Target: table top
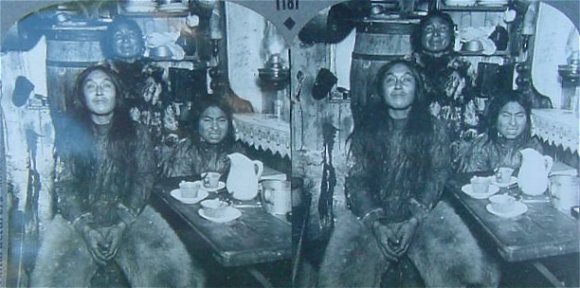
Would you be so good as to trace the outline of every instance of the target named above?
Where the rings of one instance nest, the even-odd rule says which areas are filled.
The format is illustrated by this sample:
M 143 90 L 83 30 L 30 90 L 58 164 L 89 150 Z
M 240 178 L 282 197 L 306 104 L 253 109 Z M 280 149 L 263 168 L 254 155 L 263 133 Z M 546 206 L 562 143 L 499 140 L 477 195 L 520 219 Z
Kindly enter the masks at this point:
M 477 200 L 461 191 L 461 187 L 468 183 L 471 175 L 458 175 L 448 182 L 447 188 L 453 198 L 459 205 L 459 209 L 464 211 L 467 216 L 473 218 L 479 227 L 478 228 L 490 237 L 495 244 L 500 255 L 508 262 L 531 260 L 547 257 L 579 252 L 580 250 L 579 222 L 575 219 L 562 213 L 553 207 L 550 202 L 525 203 L 528 207 L 528 211 L 521 215 L 513 218 L 503 218 L 490 213 L 486 209 L 486 205 L 490 203 L 488 199 Z M 497 194 L 506 193 L 507 189 L 503 188 Z
M 178 186 L 175 180 L 167 180 L 157 185 L 155 192 L 161 199 L 166 204 L 190 225 L 193 230 L 201 237 L 212 250 L 212 255 L 219 263 L 225 267 L 243 266 L 288 259 L 291 259 L 291 224 L 266 212 L 261 206 L 256 207 L 257 201 L 242 203 L 237 208 L 243 213 L 239 218 L 225 223 L 216 223 L 202 218 L 198 213 L 201 204 L 184 204 L 170 195 L 170 191 Z M 214 197 L 217 193 L 209 193 L 208 198 Z

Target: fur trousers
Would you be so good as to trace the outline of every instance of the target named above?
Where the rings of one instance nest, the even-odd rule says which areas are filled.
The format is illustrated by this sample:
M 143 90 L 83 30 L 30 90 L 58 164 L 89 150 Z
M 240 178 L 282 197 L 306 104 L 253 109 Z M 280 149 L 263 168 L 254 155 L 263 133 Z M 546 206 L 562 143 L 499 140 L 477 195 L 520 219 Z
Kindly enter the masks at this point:
M 427 287 L 465 287 L 469 286 L 496 287 L 499 283 L 499 263 L 481 248 L 467 226 L 448 203 L 441 201 L 418 227 L 407 252 L 408 257 L 416 267 Z M 325 252 L 324 258 L 319 271 L 319 287 L 380 287 L 381 276 L 390 268 L 391 264 L 383 255 L 372 232 L 349 211 L 338 218 L 335 228 Z
M 204 275 L 200 267 L 194 264 L 184 245 L 170 226 L 153 208 L 147 206 L 136 220 L 125 233 L 122 243 L 114 259 L 124 273 L 132 287 L 203 287 L 205 283 Z M 94 261 L 81 235 L 65 220 L 58 214 L 50 224 L 41 245 L 31 279 L 31 287 L 89 287 L 91 279 L 96 273 L 98 266 Z

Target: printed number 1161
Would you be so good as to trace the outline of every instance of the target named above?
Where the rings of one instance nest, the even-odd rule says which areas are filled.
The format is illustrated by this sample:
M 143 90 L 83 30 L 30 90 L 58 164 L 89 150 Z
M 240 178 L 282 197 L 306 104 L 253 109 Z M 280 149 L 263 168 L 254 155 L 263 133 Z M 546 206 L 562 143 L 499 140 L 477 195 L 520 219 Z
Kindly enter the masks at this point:
M 276 0 L 276 9 L 279 10 L 298 10 L 299 8 L 299 0 Z

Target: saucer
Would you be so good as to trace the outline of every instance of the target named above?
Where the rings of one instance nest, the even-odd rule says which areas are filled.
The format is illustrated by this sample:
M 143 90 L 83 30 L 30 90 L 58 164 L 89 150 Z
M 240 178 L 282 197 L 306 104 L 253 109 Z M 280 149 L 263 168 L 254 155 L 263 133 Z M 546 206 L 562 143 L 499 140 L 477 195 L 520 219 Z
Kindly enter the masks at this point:
M 478 199 L 485 199 L 499 191 L 499 187 L 495 185 L 491 184 L 490 185 L 487 193 L 474 193 L 471 188 L 471 184 L 467 184 L 463 186 L 462 186 L 461 190 L 468 195 L 473 198 Z
M 218 223 L 223 223 L 228 222 L 234 220 L 238 218 L 242 215 L 241 211 L 233 207 L 229 206 L 226 208 L 225 215 L 222 217 L 212 217 L 205 214 L 203 209 L 201 207 L 198 211 L 198 214 L 202 217 L 210 221 Z
M 202 189 L 199 190 L 198 193 L 197 197 L 182 197 L 180 193 L 180 189 L 178 188 L 173 190 L 170 193 L 170 195 L 181 202 L 185 204 L 195 204 L 200 201 L 204 199 L 208 196 L 208 192 Z
M 527 205 L 524 204 L 520 202 L 514 202 L 514 205 L 512 210 L 507 212 L 502 212 L 496 211 L 491 203 L 486 205 L 486 207 L 487 211 L 495 215 L 505 218 L 510 218 L 518 216 L 524 214 L 528 209 Z
M 491 176 L 491 184 L 495 185 L 501 188 L 508 187 L 510 186 L 518 183 L 518 179 L 512 175 L 509 182 L 507 183 L 498 183 L 495 176 Z
M 214 188 L 210 188 L 206 187 L 203 186 L 203 183 L 201 183 L 201 180 L 197 180 L 199 181 L 195 181 L 194 183 L 200 183 L 200 190 L 203 190 L 209 192 L 215 192 L 219 190 L 223 189 L 227 186 L 226 185 L 224 182 L 220 181 L 219 180 L 218 187 Z

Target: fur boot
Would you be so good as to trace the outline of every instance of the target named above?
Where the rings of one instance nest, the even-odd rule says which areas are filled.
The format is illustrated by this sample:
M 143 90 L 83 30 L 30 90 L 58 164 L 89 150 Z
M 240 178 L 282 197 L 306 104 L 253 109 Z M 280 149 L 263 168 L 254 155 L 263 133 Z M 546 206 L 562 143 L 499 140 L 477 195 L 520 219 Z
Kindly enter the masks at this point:
M 122 243 L 114 259 L 128 279 L 131 286 L 140 287 L 203 287 L 206 282 L 201 268 L 193 264 L 185 247 L 173 230 L 163 218 L 148 205 L 139 217 L 126 232 Z M 91 279 L 98 267 L 92 258 L 83 239 L 66 220 L 57 215 L 50 225 L 48 229 L 38 254 L 36 265 L 32 275 L 31 286 L 74 287 L 89 287 Z

